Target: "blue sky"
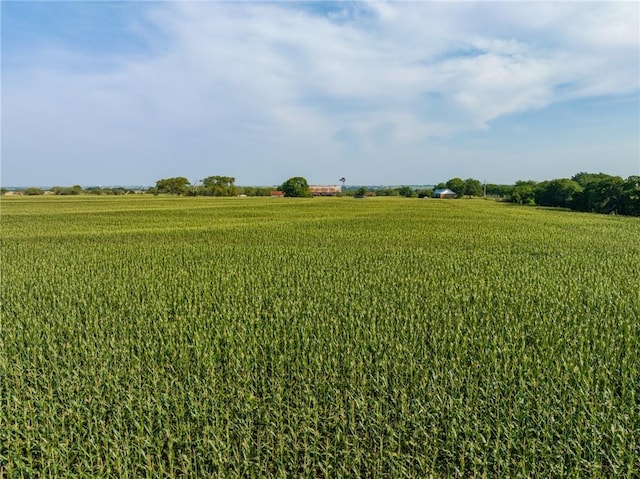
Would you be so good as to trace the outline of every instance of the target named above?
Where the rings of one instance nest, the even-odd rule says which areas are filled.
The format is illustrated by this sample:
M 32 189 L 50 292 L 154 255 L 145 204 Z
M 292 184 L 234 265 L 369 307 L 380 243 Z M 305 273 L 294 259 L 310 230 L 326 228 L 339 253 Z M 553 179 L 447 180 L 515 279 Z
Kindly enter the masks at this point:
M 276 185 L 292 176 L 304 176 L 313 184 L 335 184 L 343 176 L 349 184 L 434 184 L 456 176 L 498 183 L 568 177 L 580 171 L 604 172 L 625 177 L 640 174 L 640 3 L 453 2 L 210 2 L 2 1 L 2 186 L 64 185 L 153 185 L 157 179 L 184 175 L 193 182 L 211 175 L 233 175 L 238 185 Z

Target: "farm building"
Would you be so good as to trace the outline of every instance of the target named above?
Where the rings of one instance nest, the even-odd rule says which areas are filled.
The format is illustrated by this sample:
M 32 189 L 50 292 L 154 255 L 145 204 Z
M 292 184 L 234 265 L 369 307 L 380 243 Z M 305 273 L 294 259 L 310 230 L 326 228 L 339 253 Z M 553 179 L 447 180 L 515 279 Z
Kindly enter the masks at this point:
M 271 197 L 284 197 L 285 195 L 286 194 L 282 191 L 271 191 L 270 194 Z
M 435 198 L 451 199 L 457 197 L 457 194 L 453 191 L 449 189 L 438 189 L 434 191 L 433 196 Z
M 313 196 L 335 196 L 341 193 L 341 187 L 333 185 L 317 186 L 313 185 L 308 187 Z

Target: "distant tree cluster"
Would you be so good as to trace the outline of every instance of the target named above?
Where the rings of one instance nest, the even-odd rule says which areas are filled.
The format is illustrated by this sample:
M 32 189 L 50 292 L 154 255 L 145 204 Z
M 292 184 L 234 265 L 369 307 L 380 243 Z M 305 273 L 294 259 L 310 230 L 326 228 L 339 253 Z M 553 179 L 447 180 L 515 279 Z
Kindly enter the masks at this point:
M 520 180 L 513 185 L 504 185 L 488 184 L 482 185 L 480 181 L 471 178 L 464 180 L 455 177 L 446 182 L 436 185 L 436 189 L 448 188 L 457 193 L 458 197 L 471 196 L 487 196 L 500 198 L 518 204 L 568 208 L 578 211 L 636 216 L 640 216 L 640 176 L 630 176 L 626 180 L 621 177 L 600 173 L 589 173 L 581 172 L 570 178 L 555 179 L 541 182 Z
M 434 193 L 432 189 L 417 188 L 405 185 L 403 186 L 391 188 L 385 187 L 368 187 L 364 186 L 350 187 L 343 188 L 342 195 L 360 198 L 367 196 L 391 196 L 411 198 L 419 198 L 430 197 Z
M 448 188 L 458 194 L 458 197 L 469 196 L 482 196 L 484 192 L 483 187 L 480 181 L 472 178 L 464 180 L 460 178 L 453 178 L 445 183 L 440 183 L 433 188 L 412 187 L 407 185 L 391 188 L 373 188 L 372 191 L 377 196 L 396 196 L 410 198 L 428 198 L 433 196 L 435 190 Z M 348 190 L 344 193 L 348 195 L 353 195 L 357 196 L 356 190 Z
M 270 187 L 250 186 L 241 186 L 237 188 L 238 194 L 241 195 L 252 196 L 256 197 L 263 196 L 270 196 L 271 191 L 274 190 Z
M 438 184 L 435 189 L 443 189 L 447 188 L 455 192 L 459 198 L 466 196 L 470 197 L 477 196 L 482 196 L 484 193 L 483 184 L 478 180 L 473 178 L 463 179 L 457 177 L 449 180 L 445 183 Z
M 540 182 L 530 181 L 518 181 L 512 188 L 507 198 L 514 203 L 544 206 L 569 208 L 578 211 L 635 216 L 640 216 L 640 176 L 630 176 L 626 180 L 621 177 L 600 173 L 588 173 L 582 172 L 571 177 Z
M 238 193 L 235 183 L 235 177 L 221 176 L 208 176 L 193 186 L 186 177 L 176 177 L 163 179 L 156 181 L 156 186 L 150 191 L 155 194 L 163 193 L 177 195 L 200 196 L 236 196 Z
M 209 176 L 209 177 L 202 179 L 201 192 L 204 196 L 233 196 L 237 195 L 237 189 L 235 185 L 235 178 L 227 176 Z
M 166 194 L 196 196 L 206 196 L 227 197 L 240 195 L 251 196 L 269 196 L 273 188 L 265 187 L 237 187 L 235 184 L 235 178 L 228 176 L 210 176 L 192 185 L 186 177 L 176 177 L 157 180 L 154 188 L 149 191 L 154 194 Z M 312 197 L 312 195 L 307 180 L 302 177 L 291 177 L 278 187 L 288 197 Z
M 435 189 L 449 189 L 455 192 L 459 198 L 468 197 L 489 196 L 520 204 L 567 208 L 579 211 L 636 216 L 640 216 L 640 176 L 631 176 L 626 179 L 602 173 L 589 173 L 581 172 L 570 178 L 555 179 L 541 182 L 521 180 L 512 185 L 482 184 L 479 180 L 472 178 L 462 179 L 457 177 L 436 185 Z M 166 194 L 196 196 L 211 196 L 220 197 L 241 195 L 252 196 L 270 196 L 272 187 L 236 187 L 234 177 L 217 175 L 207 177 L 193 185 L 184 177 L 176 177 L 157 180 L 155 186 L 145 191 L 154 194 Z M 398 196 L 410 198 L 432 197 L 434 189 L 403 186 L 392 188 L 360 187 L 343 188 L 344 195 L 362 198 L 366 196 Z M 142 192 L 120 187 L 107 188 L 97 187 L 89 187 L 85 189 L 78 185 L 69 187 L 55 186 L 47 192 L 40 188 L 32 187 L 20 190 L 18 194 L 31 195 L 41 195 L 47 193 L 58 195 L 103 194 L 118 195 Z M 302 177 L 291 177 L 278 187 L 288 197 L 311 197 L 312 195 L 306 179 Z M 2 188 L 2 195 L 8 192 L 7 188 Z
M 280 186 L 280 190 L 284 192 L 286 197 L 313 197 L 309 187 L 308 183 L 306 179 L 302 177 L 291 177 Z
M 48 194 L 62 196 L 89 194 L 96 195 L 122 195 L 136 193 L 140 193 L 141 191 L 129 188 L 119 187 L 101 187 L 95 186 L 83 188 L 82 186 L 78 185 L 72 186 L 55 186 L 47 190 L 39 187 L 31 187 L 20 189 L 11 190 L 15 194 L 20 194 L 28 196 L 32 196 Z M 8 188 L 2 188 L 0 192 L 4 195 L 10 191 Z
M 162 179 L 156 181 L 156 186 L 150 191 L 155 194 L 164 193 L 176 195 L 180 195 L 187 194 L 190 183 L 188 179 L 184 177 L 174 177 L 170 178 Z
M 96 195 L 123 195 L 135 193 L 138 193 L 138 191 L 133 189 L 121 187 L 89 187 L 84 189 L 84 192 L 89 194 Z
M 46 192 L 40 188 L 35 187 L 31 187 L 24 190 L 24 194 L 28 196 L 31 196 L 42 195 Z
M 482 184 L 477 180 L 470 178 L 466 180 L 455 178 L 437 185 L 435 189 L 448 188 L 458 193 L 458 197 L 469 196 L 486 196 L 503 199 L 518 204 L 568 208 L 578 211 L 635 216 L 640 216 L 640 176 L 631 176 L 625 179 L 619 176 L 614 176 L 603 173 L 589 173 L 581 172 L 570 178 L 555 179 L 540 182 L 519 180 L 513 185 Z
M 75 185 L 71 187 L 54 186 L 51 190 L 54 194 L 59 195 L 78 195 L 83 192 L 83 188 L 79 185 Z
M 195 196 L 205 196 L 226 197 L 242 195 L 249 196 L 268 196 L 273 188 L 268 187 L 250 186 L 240 187 L 235 185 L 235 177 L 215 175 L 207 177 L 192 185 L 186 177 L 176 177 L 163 179 L 156 181 L 156 186 L 147 190 L 153 194 L 165 194 Z
M 239 187 L 235 185 L 235 178 L 228 176 L 210 176 L 194 184 L 190 184 L 188 179 L 184 177 L 176 177 L 163 179 L 156 181 L 156 186 L 148 191 L 154 194 L 167 194 L 193 196 L 213 196 L 217 197 L 246 196 L 269 196 L 274 188 L 270 187 L 250 186 Z M 278 187 L 288 197 L 311 197 L 312 195 L 306 179 L 301 177 L 292 177 Z

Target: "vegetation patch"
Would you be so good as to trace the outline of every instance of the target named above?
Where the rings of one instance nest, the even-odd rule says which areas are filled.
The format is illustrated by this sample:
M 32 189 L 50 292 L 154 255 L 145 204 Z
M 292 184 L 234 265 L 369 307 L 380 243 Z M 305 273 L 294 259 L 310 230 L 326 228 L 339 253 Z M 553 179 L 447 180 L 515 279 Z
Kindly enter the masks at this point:
M 5 198 L 2 204 L 0 359 L 0 477 L 637 477 L 640 444 L 640 222 L 635 218 L 533 208 L 481 200 L 449 201 L 396 198 L 322 198 L 281 201 L 265 198 L 154 197 L 150 196 Z

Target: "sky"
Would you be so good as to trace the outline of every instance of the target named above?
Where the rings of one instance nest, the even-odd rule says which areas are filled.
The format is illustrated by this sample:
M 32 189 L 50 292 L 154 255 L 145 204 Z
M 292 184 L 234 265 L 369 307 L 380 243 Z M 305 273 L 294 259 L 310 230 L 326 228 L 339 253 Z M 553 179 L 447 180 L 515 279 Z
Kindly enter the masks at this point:
M 337 184 L 344 176 L 347 185 L 435 184 L 456 177 L 506 184 L 570 177 L 579 172 L 603 172 L 624 177 L 640 174 L 640 2 L 411 2 L 389 1 L 356 2 L 78 1 L 5 1 L 1 1 L 1 182 L 2 186 L 153 185 L 160 179 L 184 175 L 193 183 L 212 175 L 234 176 L 238 185 L 277 185 L 294 176 L 304 176 L 310 184 Z

